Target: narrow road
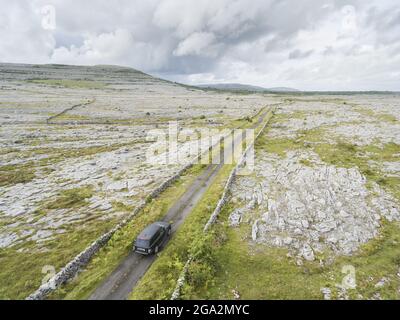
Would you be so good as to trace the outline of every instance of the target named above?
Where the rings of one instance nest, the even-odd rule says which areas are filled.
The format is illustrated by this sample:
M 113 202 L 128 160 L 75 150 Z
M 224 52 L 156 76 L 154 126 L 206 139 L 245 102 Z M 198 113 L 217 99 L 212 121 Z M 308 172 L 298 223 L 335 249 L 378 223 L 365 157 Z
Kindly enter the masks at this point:
M 137 283 L 158 256 L 145 256 L 131 252 L 120 264 L 90 296 L 88 300 L 126 300 Z M 181 197 L 177 199 L 175 203 L 168 211 L 163 220 L 172 223 L 172 234 L 178 229 L 188 215 L 200 200 L 210 185 L 214 182 L 215 178 L 224 164 L 221 160 L 219 164 L 209 164 L 201 175 L 196 178 Z M 262 123 L 269 110 L 261 113 L 258 120 L 252 125 L 253 130 Z M 222 149 L 219 157 L 223 158 L 224 151 Z
M 132 251 L 111 274 L 95 291 L 89 298 L 91 300 L 121 300 L 126 299 L 138 281 L 145 273 L 156 258 L 157 255 L 145 256 L 135 253 Z M 190 185 L 188 189 L 175 203 L 169 210 L 163 220 L 165 221 L 172 222 L 172 234 L 176 231 L 183 222 L 185 218 L 200 199 L 209 186 L 213 181 L 223 164 L 215 164 L 208 166 L 202 174 Z

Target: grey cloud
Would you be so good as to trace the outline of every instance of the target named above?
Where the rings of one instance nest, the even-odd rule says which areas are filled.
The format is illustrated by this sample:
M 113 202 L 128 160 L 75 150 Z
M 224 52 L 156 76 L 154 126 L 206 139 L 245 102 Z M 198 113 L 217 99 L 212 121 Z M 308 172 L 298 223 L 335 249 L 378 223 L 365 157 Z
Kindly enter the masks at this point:
M 297 49 L 289 53 L 289 59 L 300 59 L 309 57 L 315 51 L 313 50 L 302 51 Z
M 200 82 L 211 77 L 219 81 L 252 83 L 257 85 L 302 87 L 306 83 L 306 89 L 318 89 L 328 84 L 340 83 L 344 75 L 338 73 L 344 70 L 354 83 L 349 83 L 357 90 L 366 83 L 362 78 L 366 74 L 371 79 L 372 70 L 380 70 L 379 75 L 390 69 L 399 71 L 397 56 L 393 54 L 400 44 L 400 7 L 397 0 L 324 0 L 252 0 L 146 0 L 90 0 L 86 1 L 70 0 L 24 0 L 16 1 L 0 0 L 2 11 L 0 15 L 0 60 L 11 62 L 50 62 L 80 64 L 121 64 L 189 83 Z M 44 30 L 41 26 L 40 8 L 47 4 L 55 5 L 57 16 L 57 27 L 55 31 Z M 369 59 L 372 63 L 361 72 L 355 72 L 352 67 Z M 378 75 L 376 81 L 370 80 L 367 85 L 378 88 L 381 84 Z M 385 81 L 385 86 L 396 87 L 398 83 Z M 303 59 L 302 64 L 296 64 L 296 59 Z M 375 59 L 378 53 L 381 59 Z

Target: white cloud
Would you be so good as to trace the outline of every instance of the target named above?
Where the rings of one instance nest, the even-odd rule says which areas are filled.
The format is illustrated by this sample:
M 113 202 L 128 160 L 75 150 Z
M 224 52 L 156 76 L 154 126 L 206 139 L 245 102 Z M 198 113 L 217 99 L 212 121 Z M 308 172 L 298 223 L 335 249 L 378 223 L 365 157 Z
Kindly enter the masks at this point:
M 218 50 L 217 46 L 213 45 L 216 39 L 213 33 L 205 32 L 197 32 L 192 34 L 179 43 L 177 47 L 173 52 L 174 56 L 197 55 L 201 55 L 215 57 L 217 54 L 217 50 Z
M 100 0 L 22 0 L 16 1 L 0 0 L 0 61 L 9 62 L 89 64 L 121 64 L 188 83 L 215 82 L 237 82 L 268 86 L 292 86 L 302 89 L 314 89 L 329 90 L 350 89 L 359 90 L 366 89 L 399 90 L 400 56 L 400 6 L 397 0 L 325 0 L 323 4 L 318 0 L 254 0 L 250 2 L 246 0 L 118 0 L 114 1 Z M 41 7 L 52 4 L 56 10 L 56 30 L 43 29 Z

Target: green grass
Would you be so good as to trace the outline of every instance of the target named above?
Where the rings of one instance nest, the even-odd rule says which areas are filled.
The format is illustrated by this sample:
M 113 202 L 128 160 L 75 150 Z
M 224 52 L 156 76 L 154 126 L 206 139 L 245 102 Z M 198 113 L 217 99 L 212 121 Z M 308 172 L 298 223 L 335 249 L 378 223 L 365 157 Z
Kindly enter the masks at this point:
M 286 251 L 272 248 L 251 246 L 242 238 L 248 231 L 246 227 L 240 230 L 225 226 L 231 208 L 226 206 L 219 219 L 220 223 L 213 226 L 212 231 L 214 239 L 212 246 L 214 250 L 213 254 L 214 260 L 212 265 L 217 267 L 211 272 L 212 277 L 202 282 L 192 280 L 197 278 L 198 266 L 206 264 L 200 259 L 190 266 L 188 274 L 188 279 L 182 291 L 182 299 L 233 299 L 232 289 L 238 290 L 242 299 L 286 299 L 290 297 L 301 298 L 308 289 L 309 283 L 305 282 L 306 276 L 286 256 Z M 319 287 L 315 284 L 311 290 L 316 298 L 318 297 Z
M 51 86 L 66 87 L 64 88 L 81 89 L 79 88 L 86 89 L 103 89 L 106 85 L 106 84 L 98 81 L 82 80 L 75 80 L 59 79 L 61 80 L 55 79 L 45 79 L 41 80 L 30 80 L 30 82 L 38 84 L 42 84 Z
M 1 155 L 5 155 L 11 153 L 19 152 L 21 150 L 19 149 L 8 147 L 3 147 L 2 149 L 1 147 L 0 154 Z
M 259 137 L 256 143 L 256 149 L 265 151 L 269 153 L 275 154 L 283 158 L 285 157 L 288 151 L 303 150 L 309 150 L 315 152 L 325 163 L 339 167 L 350 168 L 356 167 L 370 181 L 376 182 L 394 195 L 399 197 L 400 193 L 398 188 L 400 179 L 397 177 L 389 177 L 385 174 L 383 169 L 380 164 L 383 162 L 399 161 L 398 154 L 400 154 L 400 145 L 393 143 L 387 143 L 380 147 L 378 143 L 364 146 L 359 146 L 339 139 L 335 142 L 325 142 L 324 136 L 325 132 L 325 127 L 315 129 L 299 131 L 296 138 L 269 138 L 267 132 Z M 377 168 L 370 165 L 370 160 L 377 162 Z M 312 164 L 307 160 L 302 160 L 303 164 L 310 166 Z
M 91 186 L 85 186 L 81 187 L 70 189 L 60 191 L 56 198 L 50 202 L 45 204 L 45 209 L 58 209 L 73 208 L 80 207 L 86 204 L 86 199 L 93 197 L 93 190 Z
M 48 157 L 39 160 L 26 162 L 18 164 L 0 166 L 0 187 L 14 185 L 20 183 L 27 183 L 39 176 L 39 169 L 43 171 L 44 174 L 51 172 L 53 169 L 45 167 L 53 165 L 70 158 L 87 157 L 101 153 L 117 150 L 125 146 L 137 145 L 138 141 L 132 141 L 134 142 L 118 143 L 112 145 L 94 146 L 83 148 L 71 148 L 67 149 L 51 148 L 37 148 L 21 154 L 20 157 L 29 157 L 37 155 L 48 155 Z
M 354 111 L 355 111 L 361 114 L 361 115 L 373 118 L 380 122 L 387 122 L 392 123 L 397 122 L 397 118 L 394 116 L 390 114 L 384 113 L 378 113 L 371 109 L 357 105 L 355 105 L 353 104 Z
M 51 241 L 40 244 L 25 239 L 23 243 L 17 244 L 13 247 L 0 249 L 0 299 L 23 299 L 39 287 L 43 278 L 42 267 L 46 265 L 54 266 L 57 272 L 68 262 L 91 243 L 95 239 L 109 230 L 118 222 L 115 218 L 111 220 L 94 220 L 90 224 L 78 223 L 62 227 L 67 231 L 63 234 L 54 234 L 55 238 Z M 148 224 L 162 217 L 174 199 L 184 192 L 188 183 L 196 177 L 204 166 L 199 165 L 192 168 L 178 181 L 160 196 L 157 200 L 150 202 L 143 212 L 125 228 L 116 234 L 110 242 L 90 264 L 87 272 L 83 272 L 71 283 L 61 288 L 51 298 L 85 298 L 108 273 L 120 262 L 121 258 L 129 252 L 132 241 L 141 230 Z M 76 208 L 86 204 L 85 200 L 91 196 L 92 191 L 89 186 L 79 188 L 69 189 L 60 193 L 55 201 L 43 203 L 41 207 L 35 214 L 36 220 L 47 215 L 49 209 L 68 208 Z M 127 207 L 117 202 L 113 203 L 114 209 L 131 210 Z M 100 213 L 95 212 L 85 218 L 92 220 L 99 217 Z
M 398 157 L 394 156 L 400 152 L 400 145 L 392 143 L 386 144 L 381 148 L 374 145 L 362 146 L 358 146 L 344 142 L 339 142 L 335 144 L 329 144 L 323 143 L 315 146 L 314 150 L 324 162 L 335 166 L 348 168 L 355 167 L 367 178 L 369 182 L 375 182 L 398 198 L 400 200 L 400 194 L 399 190 L 400 182 L 400 177 L 390 177 L 385 174 L 382 168 L 379 167 L 379 163 L 386 161 L 398 161 Z M 377 161 L 378 165 L 378 168 L 371 167 L 369 160 Z
M 134 206 L 130 205 L 127 205 L 121 202 L 117 201 L 112 201 L 111 203 L 113 207 L 114 211 L 127 212 L 132 212 L 134 210 Z
M 152 222 L 161 219 L 176 199 L 185 192 L 187 187 L 203 169 L 203 165 L 196 165 L 190 169 L 177 181 L 157 198 L 149 202 L 145 208 L 126 226 L 115 233 L 106 246 L 101 249 L 93 258 L 83 271 L 73 280 L 67 284 L 57 289 L 50 297 L 50 299 L 84 299 L 88 297 L 105 277 L 110 274 L 131 249 L 133 241 L 143 228 Z M 115 202 L 114 205 L 119 206 Z
M 90 225 L 84 224 L 74 224 L 67 227 L 66 233 L 57 235 L 53 241 L 40 245 L 32 241 L 26 241 L 22 244 L 18 244 L 10 248 L 4 248 L 0 249 L 0 299 L 23 299 L 36 290 L 41 285 L 42 279 L 47 275 L 42 272 L 42 268 L 47 265 L 54 266 L 57 272 L 68 262 L 91 243 L 95 239 L 108 230 L 116 223 L 112 220 L 92 222 Z M 18 250 L 23 248 L 23 252 Z
M 26 183 L 32 181 L 36 177 L 34 169 L 32 167 L 32 163 L 31 162 L 27 163 L 14 165 L 10 165 L 0 166 L 0 187 L 18 184 L 19 183 Z
M 394 123 L 398 121 L 396 117 L 390 114 L 379 114 L 377 115 L 378 121 L 383 122 L 385 122 Z
M 65 114 L 59 115 L 54 119 L 51 120 L 54 121 L 65 121 L 69 120 L 74 121 L 86 120 L 90 119 L 90 117 L 82 115 L 73 114 L 63 113 Z
M 284 157 L 286 156 L 286 152 L 290 150 L 301 148 L 302 146 L 300 143 L 295 141 L 296 140 L 281 138 L 283 139 L 269 139 L 264 135 L 262 135 L 256 142 L 255 147 L 258 148 L 262 146 L 265 151 L 269 153 L 273 153 L 279 155 L 280 157 Z

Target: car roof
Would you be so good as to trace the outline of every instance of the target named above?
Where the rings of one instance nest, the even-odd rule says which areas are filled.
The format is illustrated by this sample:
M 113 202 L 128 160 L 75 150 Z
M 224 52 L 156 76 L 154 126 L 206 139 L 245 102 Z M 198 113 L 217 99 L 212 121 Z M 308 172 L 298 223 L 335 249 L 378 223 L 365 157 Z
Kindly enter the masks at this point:
M 162 227 L 159 223 L 156 222 L 148 226 L 139 234 L 137 238 L 143 240 L 147 240 L 151 239 L 156 232 Z

